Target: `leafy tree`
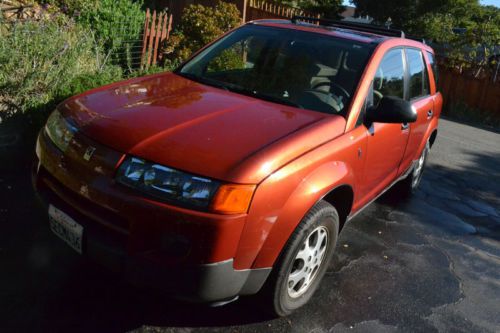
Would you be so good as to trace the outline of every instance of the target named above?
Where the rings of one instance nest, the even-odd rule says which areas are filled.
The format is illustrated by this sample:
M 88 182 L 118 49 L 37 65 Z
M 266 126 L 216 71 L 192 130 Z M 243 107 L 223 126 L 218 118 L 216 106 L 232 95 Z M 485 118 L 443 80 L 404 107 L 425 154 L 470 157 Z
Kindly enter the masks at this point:
M 340 13 L 346 8 L 342 4 L 342 0 L 310 0 L 304 1 L 309 3 L 304 6 L 303 8 L 322 13 L 325 18 L 338 19 L 340 18 Z
M 461 71 L 470 70 L 476 77 L 487 72 L 498 59 L 492 56 L 500 54 L 500 9 L 493 6 L 481 6 L 478 0 L 403 0 L 399 1 L 387 0 L 372 1 L 368 0 L 351 0 L 357 7 L 357 13 L 373 17 L 376 23 L 385 23 L 390 16 L 393 26 L 403 28 L 408 34 L 420 36 L 431 42 L 439 55 L 446 59 L 445 66 L 456 68 Z
M 448 12 L 428 13 L 414 20 L 409 30 L 413 33 L 424 37 L 432 42 L 436 50 L 447 59 L 446 65 L 461 70 L 459 71 L 469 70 L 477 77 L 487 72 L 499 60 L 493 56 L 500 54 L 500 9 L 493 6 L 478 6 L 472 10 L 465 10 L 461 8 L 451 8 Z
M 350 0 L 356 7 L 356 13 L 360 15 L 368 15 L 372 17 L 376 23 L 383 24 L 390 18 L 393 25 L 400 28 L 407 28 L 413 26 L 414 20 L 429 13 L 449 13 L 453 16 L 459 17 L 463 17 L 480 7 L 479 0 L 422 0 L 418 1 L 414 0 L 380 0 L 376 1 L 370 0 Z

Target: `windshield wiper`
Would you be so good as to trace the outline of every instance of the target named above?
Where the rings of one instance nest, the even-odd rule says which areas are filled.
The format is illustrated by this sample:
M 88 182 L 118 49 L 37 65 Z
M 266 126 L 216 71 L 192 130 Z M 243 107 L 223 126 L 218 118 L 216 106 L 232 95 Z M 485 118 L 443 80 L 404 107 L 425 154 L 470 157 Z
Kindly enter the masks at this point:
M 300 108 L 304 108 L 299 104 L 291 101 L 290 100 L 271 95 L 264 94 L 257 91 L 253 90 L 246 89 L 236 85 L 230 84 L 226 86 L 228 90 L 245 95 L 268 101 L 286 105 Z
M 299 104 L 284 98 L 276 97 L 277 96 L 268 95 L 257 92 L 253 92 L 253 96 L 254 96 L 261 99 L 277 103 L 295 107 L 300 108 L 304 108 Z
M 227 86 L 223 82 L 205 77 L 189 73 L 177 72 L 176 74 L 194 81 L 196 82 L 223 89 L 227 91 L 229 90 Z

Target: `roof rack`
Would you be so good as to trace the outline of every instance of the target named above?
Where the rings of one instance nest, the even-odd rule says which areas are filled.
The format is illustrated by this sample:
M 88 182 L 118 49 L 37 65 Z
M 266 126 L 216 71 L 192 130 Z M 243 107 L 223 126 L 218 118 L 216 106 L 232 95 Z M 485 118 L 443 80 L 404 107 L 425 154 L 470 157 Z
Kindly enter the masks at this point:
M 319 23 L 320 25 L 348 29 L 365 32 L 377 34 L 387 36 L 405 38 L 405 33 L 401 30 L 396 29 L 392 29 L 381 26 L 368 24 L 342 21 L 325 19 L 313 17 L 301 16 L 292 16 L 291 22 L 295 24 L 301 21 L 312 23 Z

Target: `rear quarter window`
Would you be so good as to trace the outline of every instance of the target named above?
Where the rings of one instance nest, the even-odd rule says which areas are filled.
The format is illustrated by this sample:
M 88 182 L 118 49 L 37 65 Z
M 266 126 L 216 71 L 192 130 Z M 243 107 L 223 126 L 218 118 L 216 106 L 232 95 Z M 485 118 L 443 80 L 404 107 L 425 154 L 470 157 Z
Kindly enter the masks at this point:
M 427 52 L 427 57 L 431 66 L 434 76 L 434 78 L 436 86 L 437 87 L 439 79 L 439 73 L 437 63 L 434 54 L 428 51 Z

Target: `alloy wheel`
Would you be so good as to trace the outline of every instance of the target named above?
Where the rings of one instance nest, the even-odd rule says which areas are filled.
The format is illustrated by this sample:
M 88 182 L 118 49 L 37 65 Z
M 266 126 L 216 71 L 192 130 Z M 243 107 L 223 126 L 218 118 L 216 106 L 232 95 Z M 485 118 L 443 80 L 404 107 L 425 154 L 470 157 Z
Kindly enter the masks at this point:
M 427 157 L 428 149 L 429 148 L 425 147 L 415 167 L 413 172 L 413 176 L 412 187 L 415 188 L 417 187 L 420 181 L 422 176 L 426 158 Z
M 329 240 L 327 227 L 319 226 L 312 231 L 305 239 L 292 264 L 287 280 L 288 293 L 291 298 L 297 298 L 306 292 L 316 276 L 325 256 Z

